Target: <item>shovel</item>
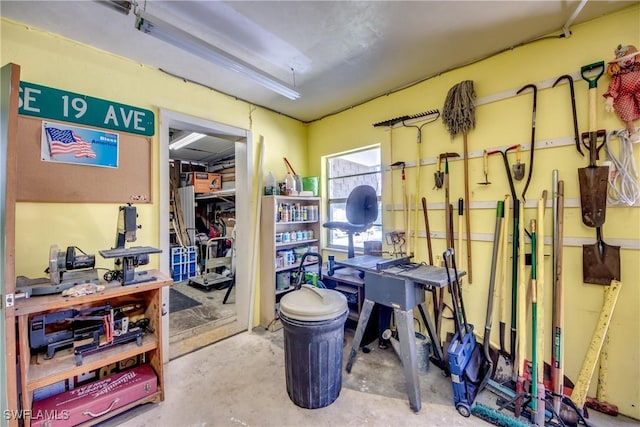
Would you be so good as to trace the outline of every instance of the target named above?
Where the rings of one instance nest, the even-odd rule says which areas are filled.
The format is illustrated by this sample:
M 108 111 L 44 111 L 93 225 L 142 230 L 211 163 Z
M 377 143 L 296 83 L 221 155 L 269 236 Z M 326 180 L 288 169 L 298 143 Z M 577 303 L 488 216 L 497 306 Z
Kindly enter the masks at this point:
M 444 172 L 441 171 L 442 158 L 443 158 L 441 154 L 438 159 L 438 169 L 435 173 L 434 171 L 435 188 L 441 189 L 443 185 L 444 179 Z
M 524 163 L 521 163 L 521 147 L 519 144 L 516 150 L 516 163 L 512 166 L 513 178 L 519 181 L 523 179 L 525 174 L 525 167 Z
M 596 102 L 597 82 L 604 72 L 604 61 L 581 67 L 582 78 L 589 83 L 589 122 L 588 143 L 584 143 L 589 149 L 589 167 L 578 169 L 581 200 L 582 218 L 583 223 L 589 227 L 600 227 L 605 223 L 607 189 L 609 169 L 607 166 L 597 166 L 598 136 L 606 134 L 606 131 L 596 131 Z M 587 75 L 593 75 L 594 71 L 596 75 L 591 78 Z
M 602 238 L 601 226 L 596 228 L 597 238 L 597 242 L 592 245 L 583 245 L 583 282 L 592 284 L 610 285 L 612 280 L 620 281 L 620 247 L 606 244 Z

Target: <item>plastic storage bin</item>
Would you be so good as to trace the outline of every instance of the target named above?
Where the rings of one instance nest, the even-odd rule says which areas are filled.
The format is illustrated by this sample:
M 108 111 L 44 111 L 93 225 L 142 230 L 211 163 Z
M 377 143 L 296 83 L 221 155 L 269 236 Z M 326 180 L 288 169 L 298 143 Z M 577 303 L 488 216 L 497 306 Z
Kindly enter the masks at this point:
M 175 282 L 183 281 L 196 276 L 197 274 L 197 248 L 193 245 L 188 247 L 172 247 L 170 253 L 170 265 L 172 277 Z
M 282 297 L 279 309 L 284 331 L 284 343 L 286 382 L 287 392 L 293 403 L 303 408 L 312 409 L 328 406 L 336 400 L 341 390 L 344 331 L 344 326 L 348 312 L 347 301 L 343 294 L 334 290 L 317 288 L 309 285 L 303 285 L 300 289 L 289 293 Z

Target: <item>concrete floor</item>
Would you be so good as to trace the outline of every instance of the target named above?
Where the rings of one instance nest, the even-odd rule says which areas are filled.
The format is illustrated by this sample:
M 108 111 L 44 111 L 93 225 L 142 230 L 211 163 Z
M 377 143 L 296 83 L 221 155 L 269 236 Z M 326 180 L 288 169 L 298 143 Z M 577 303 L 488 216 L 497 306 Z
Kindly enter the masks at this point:
M 400 362 L 392 349 L 382 350 L 373 345 L 369 354 L 359 352 L 351 373 L 342 372 L 342 390 L 335 402 L 327 407 L 311 410 L 298 407 L 288 398 L 285 380 L 283 343 L 283 330 L 272 333 L 257 327 L 252 333 L 244 332 L 171 361 L 165 368 L 165 402 L 144 405 L 109 421 L 104 426 L 147 427 L 176 426 L 416 426 L 479 426 L 490 425 L 475 417 L 465 418 L 459 415 L 453 406 L 451 382 L 434 366 L 420 376 L 422 408 L 418 414 L 410 410 Z M 622 417 L 609 417 L 591 412 L 590 422 L 597 426 L 640 426 L 638 422 Z M 345 349 L 349 349 L 353 331 L 347 328 L 345 335 Z M 495 401 L 495 397 L 486 391 L 481 394 L 482 400 Z
M 226 304 L 222 303 L 228 289 L 211 289 L 207 290 L 189 285 L 188 281 L 174 283 L 172 287 L 183 294 L 201 303 L 200 305 L 175 312 L 169 312 L 169 329 L 170 361 L 217 341 L 222 337 L 230 335 L 227 331 L 231 328 L 231 333 L 235 334 L 239 330 L 234 330 L 231 324 L 236 321 L 235 287 L 232 289 Z

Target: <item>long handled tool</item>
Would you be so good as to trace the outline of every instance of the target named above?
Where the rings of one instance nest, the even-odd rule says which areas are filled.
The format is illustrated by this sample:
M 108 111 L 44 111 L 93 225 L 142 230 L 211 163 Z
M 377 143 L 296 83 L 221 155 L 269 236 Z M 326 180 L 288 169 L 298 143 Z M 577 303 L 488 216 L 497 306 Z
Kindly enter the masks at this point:
M 580 188 L 582 215 L 582 220 L 585 225 L 589 227 L 600 227 L 605 221 L 606 207 L 607 182 L 609 170 L 608 166 L 597 166 L 598 137 L 599 133 L 596 129 L 597 125 L 596 118 L 596 104 L 597 82 L 604 72 L 604 61 L 581 67 L 581 76 L 589 83 L 589 130 L 588 134 L 589 162 L 589 167 L 578 169 L 578 173 Z M 595 72 L 595 76 L 588 77 Z M 583 133 L 583 142 L 586 135 Z
M 531 375 L 531 406 L 532 416 L 531 421 L 539 426 L 544 425 L 544 406 L 539 408 L 538 390 L 539 384 L 537 380 L 539 367 L 538 362 L 538 319 L 537 300 L 538 296 L 537 281 L 537 249 L 536 220 L 532 219 L 530 223 L 531 247 L 531 281 L 532 309 L 532 352 Z
M 545 311 L 544 296 L 545 292 L 544 249 L 544 238 L 545 234 L 544 221 L 544 214 L 547 196 L 547 191 L 544 190 L 541 197 L 538 201 L 536 228 L 536 261 L 535 265 L 536 281 L 536 296 L 540 298 L 537 304 L 536 325 L 536 332 L 538 341 L 536 350 L 537 376 L 532 376 L 532 382 L 537 381 L 537 394 L 533 394 L 532 398 L 537 400 L 537 405 L 538 409 L 536 423 L 540 426 L 545 426 L 545 399 L 546 395 L 545 391 L 544 372 L 544 335 L 545 331 L 544 327 Z
M 504 201 L 498 201 L 496 211 L 496 220 L 494 233 L 492 257 L 490 272 L 488 296 L 487 308 L 485 320 L 485 328 L 483 342 L 483 346 L 484 356 L 488 369 L 482 380 L 480 389 L 484 388 L 493 371 L 493 362 L 490 353 L 490 339 L 492 324 L 492 316 L 498 258 L 499 260 L 499 250 L 502 243 L 502 234 L 504 231 L 502 224 L 504 216 Z
M 439 161 L 442 161 L 443 158 L 445 162 L 445 171 L 443 177 L 443 184 L 445 191 L 445 222 L 446 244 L 447 248 L 454 247 L 454 241 L 453 236 L 450 232 L 452 227 L 450 221 L 450 198 L 449 175 L 449 169 L 448 158 L 460 157 L 459 154 L 451 152 L 447 152 L 439 154 Z
M 611 320 L 620 291 L 622 283 L 614 279 L 605 293 L 603 307 L 597 323 L 580 372 L 570 399 L 581 412 L 587 399 L 587 394 L 592 378 Z
M 519 280 L 517 284 L 517 310 L 511 310 L 513 315 L 517 311 L 517 324 L 518 328 L 517 351 L 517 361 L 516 396 L 514 412 L 515 416 L 519 417 L 522 410 L 524 391 L 525 358 L 527 333 L 525 328 L 526 324 L 526 281 L 524 273 L 525 267 L 524 218 L 523 210 L 518 210 L 518 220 L 514 219 L 518 228 L 517 232 L 514 231 L 513 241 L 513 245 L 517 247 L 514 251 L 517 255 L 516 265 L 520 272 Z
M 506 297 L 507 289 L 506 282 L 507 278 L 509 221 L 511 197 L 506 195 L 503 203 L 504 209 L 504 219 L 501 225 L 500 240 L 500 244 L 498 252 L 499 264 L 498 282 L 499 308 L 500 317 L 499 324 L 499 341 L 500 347 L 498 356 L 492 379 L 497 383 L 504 384 L 510 381 L 514 374 L 514 367 L 505 346 L 505 332 L 507 317 Z
M 451 223 L 451 211 L 449 187 L 449 174 L 448 157 L 458 157 L 458 153 L 440 153 L 440 159 L 445 159 L 445 169 L 443 183 L 445 191 L 445 240 L 447 248 L 451 248 L 454 246 L 454 242 Z M 439 303 L 437 308 L 436 327 L 437 332 L 440 336 L 442 324 L 442 314 L 444 310 L 444 289 L 440 287 L 438 298 Z
M 464 199 L 459 197 L 458 202 L 458 251 L 461 255 L 462 251 L 462 229 L 463 221 L 464 203 Z
M 563 333 L 564 323 L 564 297 L 563 274 L 563 233 L 564 211 L 564 181 L 558 181 L 558 171 L 554 169 L 553 176 L 554 199 L 553 208 L 554 225 L 553 230 L 553 278 L 554 282 L 553 287 L 553 315 L 552 352 L 552 373 L 554 397 L 554 408 L 556 413 L 560 413 L 562 400 L 564 393 L 563 381 L 564 375 L 564 337 Z
M 410 237 L 407 235 L 409 226 L 408 223 L 408 198 L 406 186 L 405 162 L 399 161 L 392 164 L 391 163 L 391 167 L 400 167 L 402 168 L 401 172 L 401 176 L 403 197 L 403 230 L 405 235 L 405 239 L 408 239 Z
M 577 151 L 583 156 L 585 156 L 581 149 L 580 144 L 580 136 L 578 128 L 576 109 L 575 97 L 574 86 L 573 78 L 569 75 L 562 75 L 554 82 L 553 87 L 555 87 L 559 82 L 563 80 L 567 80 L 570 88 L 570 94 L 573 118 L 574 136 Z
M 515 363 L 516 345 L 516 326 L 518 285 L 518 243 L 519 228 L 520 214 L 520 202 L 517 195 L 513 181 L 509 164 L 507 153 L 512 150 L 517 149 L 518 145 L 512 145 L 503 151 L 497 150 L 489 151 L 487 155 L 501 154 L 508 180 L 511 195 L 513 202 L 513 230 L 512 237 L 513 241 L 512 250 L 512 291 L 511 330 L 510 351 L 511 361 Z
M 534 152 L 535 140 L 536 122 L 537 88 L 534 84 L 528 84 L 520 89 L 517 93 L 518 94 L 529 88 L 533 90 L 533 98 L 532 121 L 531 140 L 530 155 L 530 159 L 529 170 L 527 178 L 522 194 L 522 199 L 526 201 L 526 193 L 529 186 L 531 180 L 534 163 Z
M 445 100 L 442 117 L 446 127 L 452 137 L 459 133 L 463 133 L 463 142 L 465 198 L 467 202 L 465 208 L 467 255 L 467 274 L 469 283 L 472 283 L 471 243 L 470 220 L 469 174 L 468 165 L 468 148 L 467 135 L 469 131 L 475 128 L 475 93 L 472 80 L 467 80 L 459 83 L 450 89 Z
M 433 258 L 432 247 L 429 222 L 427 208 L 427 201 L 425 197 L 422 197 L 422 205 L 425 225 L 425 229 L 427 244 L 428 253 L 429 265 L 433 265 Z
M 418 115 L 412 116 L 408 119 L 403 119 L 401 124 L 405 127 L 412 127 L 417 129 L 417 148 L 416 171 L 416 202 L 421 192 L 421 170 L 422 148 L 422 128 L 427 124 L 435 122 L 440 116 L 440 113 L 438 109 L 424 112 Z M 417 207 L 414 211 L 414 227 L 415 227 L 412 247 L 413 251 L 417 251 L 417 234 L 418 212 Z M 429 120 L 419 126 L 407 124 L 407 121 L 425 119 L 429 118 Z
M 578 170 L 581 196 L 582 215 L 583 223 L 588 226 L 595 227 L 597 240 L 595 244 L 589 245 L 583 245 L 583 279 L 584 283 L 607 285 L 613 280 L 620 280 L 620 247 L 606 244 L 602 236 L 602 227 L 605 221 L 607 189 L 609 168 L 605 166 L 596 166 L 597 153 L 599 149 L 597 145 L 597 140 L 602 133 L 606 142 L 606 130 L 599 131 L 589 131 L 588 144 L 590 155 L 590 166 Z M 590 121 L 595 119 L 595 112 L 592 111 Z M 595 129 L 595 125 L 591 124 L 590 128 Z M 594 105 L 590 105 L 590 109 L 595 109 Z M 590 95 L 595 92 L 590 89 Z M 597 78 L 588 81 L 596 81 Z

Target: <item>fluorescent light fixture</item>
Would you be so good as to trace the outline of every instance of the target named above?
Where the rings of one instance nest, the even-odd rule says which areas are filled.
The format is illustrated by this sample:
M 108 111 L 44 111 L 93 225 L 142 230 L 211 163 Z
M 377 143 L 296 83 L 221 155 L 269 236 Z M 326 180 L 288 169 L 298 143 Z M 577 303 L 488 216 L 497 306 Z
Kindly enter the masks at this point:
M 205 134 L 195 132 L 191 132 L 183 137 L 177 139 L 169 145 L 169 150 L 176 150 L 187 146 L 205 137 Z
M 131 1 L 106 0 L 98 0 L 98 2 L 116 11 L 125 15 L 128 15 L 132 7 Z
M 238 73 L 279 94 L 293 100 L 299 99 L 300 94 L 285 84 L 259 69 L 202 40 L 171 24 L 150 15 L 145 12 L 139 12 L 136 25 L 137 29 L 204 59 Z

